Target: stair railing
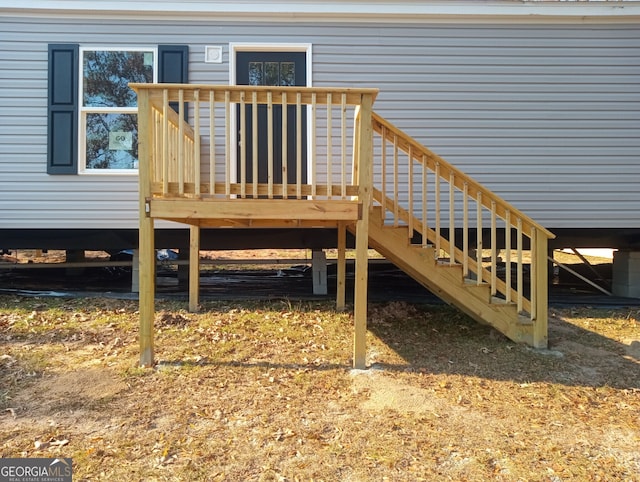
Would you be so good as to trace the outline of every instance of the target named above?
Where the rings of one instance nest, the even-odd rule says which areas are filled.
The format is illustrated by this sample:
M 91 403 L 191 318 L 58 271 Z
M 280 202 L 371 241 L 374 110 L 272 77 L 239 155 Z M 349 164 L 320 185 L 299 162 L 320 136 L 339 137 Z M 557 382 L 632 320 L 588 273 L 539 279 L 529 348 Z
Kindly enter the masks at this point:
M 241 86 L 186 84 L 130 84 L 140 98 L 147 97 L 151 112 L 139 112 L 139 124 L 145 131 L 145 139 L 150 139 L 149 158 L 139 160 L 148 163 L 151 180 L 150 193 L 156 197 L 234 198 L 347 199 L 358 194 L 357 183 L 352 182 L 352 172 L 358 171 L 351 153 L 354 144 L 352 127 L 356 109 L 360 109 L 364 98 L 370 106 L 377 93 L 377 89 Z M 258 143 L 267 143 L 267 177 L 259 179 Z M 287 145 L 291 135 L 296 138 L 296 152 L 291 152 Z M 295 179 L 291 181 L 288 170 L 291 165 L 296 169 Z M 258 110 L 264 111 L 264 118 L 259 121 Z M 306 171 L 306 180 L 301 174 Z
M 466 282 L 490 285 L 492 298 L 517 305 L 518 312 L 535 322 L 543 309 L 546 320 L 548 282 L 547 277 L 547 241 L 555 236 L 514 207 L 374 112 L 372 118 L 373 130 L 377 135 L 374 139 L 374 200 L 381 205 L 386 214 L 385 222 L 394 226 L 407 225 L 410 239 L 417 237 L 423 247 L 433 246 L 439 262 L 452 265 L 461 264 Z M 504 276 L 498 276 L 499 265 L 498 248 L 500 244 L 504 245 Z

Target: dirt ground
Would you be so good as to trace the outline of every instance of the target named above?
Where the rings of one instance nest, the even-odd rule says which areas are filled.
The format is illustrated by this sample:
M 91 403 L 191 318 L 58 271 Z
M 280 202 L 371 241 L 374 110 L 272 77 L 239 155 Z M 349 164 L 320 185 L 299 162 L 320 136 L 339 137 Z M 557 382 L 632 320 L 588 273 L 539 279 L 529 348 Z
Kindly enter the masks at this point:
M 209 302 L 198 315 L 184 311 L 184 303 L 160 301 L 156 321 L 156 368 L 137 369 L 137 303 L 111 299 L 58 299 L 0 295 L 0 457 L 73 457 L 75 480 L 381 481 L 457 480 L 550 481 L 640 481 L 640 309 L 633 307 L 599 310 L 592 308 L 553 309 L 550 314 L 550 349 L 541 351 L 514 344 L 486 326 L 478 325 L 449 307 L 396 302 L 370 305 L 368 341 L 368 371 L 351 370 L 352 315 L 333 311 L 329 302 Z

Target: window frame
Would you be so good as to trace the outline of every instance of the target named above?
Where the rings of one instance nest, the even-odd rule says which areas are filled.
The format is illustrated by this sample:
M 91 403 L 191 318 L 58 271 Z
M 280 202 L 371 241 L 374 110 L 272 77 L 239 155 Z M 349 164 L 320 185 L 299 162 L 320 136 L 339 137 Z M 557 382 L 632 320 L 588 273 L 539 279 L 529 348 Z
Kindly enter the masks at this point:
M 117 175 L 138 175 L 138 169 L 97 169 L 87 168 L 87 155 L 86 151 L 87 133 L 87 114 L 138 114 L 138 107 L 84 107 L 84 56 L 86 52 L 103 51 L 126 52 L 148 52 L 153 54 L 153 83 L 159 83 L 159 46 L 123 46 L 81 45 L 79 49 L 78 64 L 78 99 L 78 163 L 77 174 L 94 176 Z

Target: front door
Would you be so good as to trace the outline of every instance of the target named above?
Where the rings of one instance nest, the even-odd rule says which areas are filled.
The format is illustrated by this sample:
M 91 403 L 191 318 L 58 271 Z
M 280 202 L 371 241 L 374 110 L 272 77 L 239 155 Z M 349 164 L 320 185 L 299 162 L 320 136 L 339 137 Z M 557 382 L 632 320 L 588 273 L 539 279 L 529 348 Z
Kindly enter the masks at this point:
M 242 51 L 236 53 L 236 84 L 241 85 L 272 86 L 306 86 L 306 52 L 256 52 Z M 300 164 L 297 160 L 297 142 L 296 129 L 297 123 L 296 106 L 287 106 L 287 148 L 287 184 L 295 184 L 297 179 L 297 165 L 301 166 L 302 183 L 306 183 L 307 146 L 306 133 L 306 109 L 301 109 L 302 140 Z M 268 183 L 268 170 L 269 148 L 267 122 L 267 105 L 259 105 L 258 110 L 258 131 L 257 135 L 258 145 L 258 183 Z M 282 170 L 283 155 L 282 136 L 283 132 L 282 117 L 282 106 L 273 105 L 273 184 L 282 183 Z M 253 182 L 252 156 L 253 152 L 252 105 L 245 106 L 246 165 L 247 183 Z M 241 170 L 242 157 L 238 146 L 238 174 Z M 238 106 L 238 123 L 241 118 Z

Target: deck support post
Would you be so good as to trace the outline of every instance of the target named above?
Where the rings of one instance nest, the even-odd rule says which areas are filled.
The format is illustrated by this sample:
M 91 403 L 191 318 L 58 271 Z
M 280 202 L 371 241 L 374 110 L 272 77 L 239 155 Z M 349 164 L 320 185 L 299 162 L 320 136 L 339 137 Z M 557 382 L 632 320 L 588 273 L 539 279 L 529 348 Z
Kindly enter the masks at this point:
M 139 166 L 139 287 L 139 317 L 140 367 L 152 367 L 154 363 L 154 339 L 153 335 L 155 311 L 155 276 L 156 262 L 154 240 L 154 219 L 150 216 L 151 178 L 151 166 L 152 158 L 151 151 L 152 127 L 150 98 L 148 91 L 141 90 L 138 94 Z
M 199 311 L 200 263 L 199 255 L 200 251 L 200 227 L 191 225 L 190 228 L 189 264 L 189 311 L 194 313 Z
M 370 94 L 363 94 L 359 114 L 359 124 L 358 137 L 355 141 L 358 145 L 356 164 L 358 175 L 358 197 L 362 207 L 362 216 L 356 223 L 356 257 L 355 280 L 354 309 L 354 351 L 353 366 L 357 369 L 366 369 L 366 340 L 368 296 L 367 288 L 368 282 L 368 243 L 369 217 L 373 192 L 373 172 L 372 168 L 373 154 L 372 104 L 374 100 Z
M 155 306 L 155 258 L 154 235 L 154 220 L 148 216 L 140 219 L 139 242 L 139 289 L 140 343 L 140 366 L 145 367 L 152 367 L 154 364 L 154 328 Z
M 534 239 L 532 239 L 533 256 L 532 258 L 534 279 L 536 296 L 532 301 L 535 305 L 535 318 L 533 322 L 532 345 L 536 348 L 548 348 L 548 342 L 548 264 L 547 260 L 548 244 L 548 239 L 544 234 L 534 229 Z
M 338 250 L 337 265 L 336 301 L 336 309 L 340 311 L 344 310 L 346 305 L 346 227 L 346 222 L 339 222 L 337 230 L 337 246 Z

